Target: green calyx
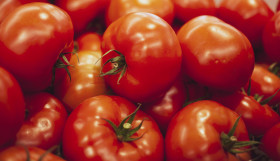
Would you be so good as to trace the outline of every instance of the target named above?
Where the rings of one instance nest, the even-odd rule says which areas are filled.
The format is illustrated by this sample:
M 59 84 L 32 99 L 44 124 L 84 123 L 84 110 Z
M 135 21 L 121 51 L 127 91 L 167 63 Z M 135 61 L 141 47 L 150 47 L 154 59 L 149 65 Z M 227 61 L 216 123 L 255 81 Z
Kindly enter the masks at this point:
M 127 66 L 124 55 L 122 55 L 119 51 L 112 49 L 114 50 L 110 50 L 104 54 L 101 58 L 107 55 L 112 52 L 116 52 L 119 56 L 117 56 L 107 60 L 103 65 L 101 69 L 100 76 L 103 76 L 101 77 L 108 75 L 115 75 L 119 73 L 120 73 L 120 75 L 117 82 L 118 85 L 121 79 L 124 75 L 127 69 Z M 109 62 L 113 64 L 113 68 L 105 73 L 102 72 L 103 67 L 107 64 L 109 63 Z
M 227 134 L 223 132 L 221 134 L 221 139 L 222 145 L 225 151 L 229 152 L 233 154 L 242 153 L 250 151 L 254 149 L 255 148 L 246 148 L 244 147 L 256 145 L 261 143 L 257 141 L 238 141 L 237 137 L 233 135 L 235 131 L 239 121 L 241 117 L 242 116 L 239 116 L 233 126 L 231 130 L 230 130 L 228 134 Z
M 44 152 L 46 153 L 44 153 L 39 157 L 38 161 L 43 161 L 43 160 L 48 154 L 53 152 L 54 150 L 58 148 L 58 146 L 54 146 L 49 149 Z M 26 161 L 31 161 L 30 157 L 30 153 L 27 147 L 25 146 L 23 146 L 24 149 L 26 153 Z
M 109 123 L 114 130 L 117 137 L 119 141 L 129 142 L 130 141 L 134 141 L 140 139 L 144 134 L 139 137 L 132 137 L 132 135 L 136 133 L 141 127 L 145 119 L 143 119 L 139 125 L 137 127 L 133 128 L 132 127 L 132 123 L 134 119 L 136 114 L 140 107 L 140 104 L 135 111 L 122 120 L 120 124 L 117 126 L 111 121 L 107 119 L 104 119 L 105 121 Z

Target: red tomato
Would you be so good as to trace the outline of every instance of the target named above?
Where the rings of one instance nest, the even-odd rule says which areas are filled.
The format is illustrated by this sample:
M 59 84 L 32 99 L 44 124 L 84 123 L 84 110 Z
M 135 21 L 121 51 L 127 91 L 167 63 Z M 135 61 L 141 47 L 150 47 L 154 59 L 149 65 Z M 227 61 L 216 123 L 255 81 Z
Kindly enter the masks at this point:
M 274 94 L 276 94 L 268 103 L 270 105 L 275 105 L 280 103 L 280 90 L 277 94 L 276 93 L 280 88 L 280 78 L 278 77 L 274 74 L 269 71 L 268 68 L 267 68 L 260 64 L 256 64 L 253 71 L 251 78 L 251 89 L 250 87 L 251 95 L 259 94 L 257 95 L 263 96 L 262 100 L 264 100 L 273 95 Z
M 263 47 L 265 52 L 272 60 L 280 62 L 280 53 L 279 55 L 280 47 L 280 11 L 278 11 L 266 24 L 263 30 L 262 40 L 263 44 Z
M 78 53 L 78 57 L 74 55 L 71 57 L 70 64 L 74 66 L 69 68 L 69 70 L 71 77 L 71 82 L 68 76 L 65 76 L 62 81 L 56 84 L 54 90 L 54 95 L 62 101 L 70 112 L 77 107 L 82 101 L 88 98 L 102 94 L 104 94 L 108 91 L 103 77 L 99 77 L 100 72 L 101 68 L 101 62 L 97 60 L 99 60 L 101 56 L 101 51 L 80 50 Z
M 239 91 L 232 94 L 223 94 L 225 93 L 214 94 L 214 96 L 212 99 L 216 101 L 233 110 L 242 116 L 242 120 L 243 119 L 248 130 L 249 134 L 256 136 L 261 136 L 266 133 L 266 131 L 279 122 L 280 122 L 280 117 L 270 106 L 266 105 L 262 105 L 254 99 L 254 97 L 246 95 Z
M 175 17 L 184 22 L 186 22 L 195 17 L 203 15 L 213 15 L 213 17 L 216 13 L 216 11 L 215 0 L 172 0 L 174 4 Z
M 61 51 L 70 45 L 73 40 L 73 28 L 71 20 L 65 11 L 51 4 L 38 2 L 34 2 L 23 5 L 17 8 L 5 18 L 0 27 L 0 65 L 4 66 L 8 70 L 16 77 L 24 91 L 26 92 L 43 90 L 50 85 L 52 74 L 52 69 Z
M 92 20 L 96 19 L 101 13 L 103 13 L 108 6 L 111 0 L 55 0 L 55 4 L 66 11 L 70 16 L 72 20 L 74 26 L 75 34 L 78 34 L 85 30 L 86 28 Z
M 227 91 L 231 91 L 238 90 L 247 83 L 252 73 L 254 66 L 254 53 L 251 45 L 247 38 L 239 31 L 230 25 L 213 16 L 200 16 L 191 20 L 184 24 L 177 34 L 178 39 L 181 45 L 183 58 L 183 70 L 185 74 L 195 81 L 205 86 L 215 89 Z
M 80 36 L 77 40 L 79 50 L 83 50 L 100 51 L 101 49 L 101 45 L 102 37 L 98 34 L 94 32 L 90 32 L 86 33 Z
M 263 137 L 262 136 L 261 143 L 261 148 L 269 157 L 275 161 L 276 161 L 280 160 L 280 152 L 279 148 L 280 142 L 280 123 L 279 123 L 275 125 L 270 129 L 269 129 Z
M 40 157 L 44 157 L 41 159 L 44 161 L 65 161 L 65 160 L 51 153 L 48 153 L 46 151 L 37 147 L 26 147 L 26 149 L 22 146 L 13 146 L 6 149 L 0 153 L 0 160 L 5 161 L 35 161 L 39 161 Z M 29 153 L 29 160 L 28 159 L 27 154 Z M 43 156 L 46 152 L 47 153 L 45 156 Z M 28 153 L 27 152 L 28 150 Z
M 65 108 L 59 100 L 52 95 L 48 93 L 38 93 L 34 94 L 25 96 L 26 108 L 29 111 L 24 122 L 20 129 L 16 135 L 15 144 L 29 146 L 35 146 L 40 148 L 47 149 L 46 150 L 60 143 L 64 126 L 68 115 L 67 114 Z
M 172 117 L 182 108 L 184 103 L 187 98 L 187 94 L 182 79 L 177 79 L 179 80 L 176 80 L 172 87 L 165 93 L 163 97 L 153 102 L 149 103 L 143 104 L 143 111 L 152 116 L 154 120 L 158 123 L 160 129 L 163 135 L 165 135 L 167 129 L 167 125 L 168 125 Z
M 230 131 L 238 117 L 238 115 L 233 111 L 214 101 L 205 100 L 203 101 L 199 101 L 188 105 L 181 110 L 174 116 L 169 125 L 165 139 L 165 143 L 166 161 L 180 161 L 201 160 L 222 161 L 226 161 L 234 159 L 237 160 L 235 157 L 229 158 L 230 153 L 224 149 L 221 139 L 221 132 L 227 133 Z M 241 118 L 233 135 L 240 141 L 244 141 L 249 140 L 247 130 L 245 124 Z
M 17 0 L 3 0 L 1 1 L 0 2 L 0 25 L 4 19 L 5 18 L 6 18 L 8 14 L 14 10 L 16 8 L 22 4 Z
M 163 145 L 163 138 L 155 121 L 153 121 L 151 117 L 141 111 L 138 111 L 135 116 L 134 120 L 131 124 L 133 128 L 137 126 L 145 119 L 140 129 L 136 133 L 132 135 L 133 138 L 142 136 L 140 139 L 128 142 L 119 140 L 114 130 L 109 123 L 104 120 L 105 119 L 112 121 L 117 127 L 124 118 L 130 114 L 136 109 L 135 105 L 123 98 L 118 96 L 110 96 L 102 95 L 90 98 L 82 102 L 70 115 L 67 121 L 64 131 L 62 146 L 64 157 L 69 161 L 113 161 L 111 160 L 120 161 L 162 161 L 164 156 Z
M 25 106 L 24 97 L 20 87 L 17 81 L 8 71 L 1 67 L 0 68 L 0 103 L 0 130 L 1 128 L 0 137 L 0 148 L 4 146 L 4 144 L 7 144 L 16 134 L 22 124 L 24 120 L 25 110 Z
M 113 21 L 114 21 L 121 17 L 129 13 L 136 12 L 146 12 L 154 14 L 162 18 L 167 22 L 170 24 L 172 23 L 174 16 L 174 6 L 172 2 L 172 0 L 147 0 L 143 1 L 135 0 L 112 0 L 106 13 L 106 23 L 108 27 Z
M 268 21 L 273 15 L 273 12 L 267 4 L 262 0 L 222 0 L 218 9 L 217 10 L 218 17 L 225 21 L 226 22 L 234 26 L 238 29 L 245 34 L 250 41 L 253 47 L 257 49 L 261 47 L 262 45 L 261 38 L 262 40 L 262 31 L 265 25 Z
M 175 33 L 168 23 L 156 15 L 148 13 L 141 12 L 139 13 L 134 13 L 128 14 L 115 21 L 107 28 L 103 36 L 102 48 L 103 54 L 113 49 L 122 54 L 121 56 L 114 52 L 102 56 L 102 65 L 108 60 L 117 56 L 121 57 L 120 61 L 105 65 L 102 72 L 105 73 L 112 69 L 120 68 L 124 72 L 122 78 L 119 80 L 121 72 L 115 75 L 108 75 L 104 76 L 105 80 L 113 90 L 114 92 L 135 102 L 147 102 L 155 99 L 159 95 L 169 89 L 179 74 L 181 67 L 181 62 L 182 58 L 181 49 Z

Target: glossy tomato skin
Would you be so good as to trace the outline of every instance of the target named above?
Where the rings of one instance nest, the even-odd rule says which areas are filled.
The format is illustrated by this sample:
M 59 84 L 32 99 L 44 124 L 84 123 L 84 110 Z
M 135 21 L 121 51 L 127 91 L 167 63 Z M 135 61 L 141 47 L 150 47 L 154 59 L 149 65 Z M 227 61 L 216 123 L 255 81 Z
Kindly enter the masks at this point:
M 111 2 L 107 10 L 106 15 L 106 23 L 108 27 L 112 22 L 125 15 L 129 13 L 136 12 L 146 12 L 154 14 L 162 18 L 167 22 L 170 24 L 172 23 L 174 16 L 174 6 L 172 2 L 172 0 L 148 0 L 144 1 L 134 0 L 111 0 Z
M 246 35 L 246 36 L 250 41 L 252 45 L 255 49 L 259 49 L 262 45 L 262 31 L 265 25 L 268 21 L 273 15 L 273 12 L 266 3 L 262 0 L 223 0 L 217 10 L 217 16 L 221 19 L 230 24 L 234 26 Z
M 43 90 L 50 85 L 52 74 L 52 69 L 61 51 L 70 45 L 73 39 L 73 28 L 71 20 L 65 11 L 51 4 L 39 2 L 35 2 L 22 5 L 16 9 L 5 18 L 0 27 L 0 65 L 4 66 L 8 70 L 14 75 L 19 82 L 24 92 L 30 92 Z
M 130 142 L 122 142 L 118 140 L 114 131 L 112 128 L 104 119 L 108 119 L 117 125 L 128 115 L 132 113 L 136 109 L 135 105 L 123 98 L 118 96 L 111 96 L 102 95 L 98 96 L 92 97 L 82 102 L 70 115 L 65 126 L 63 138 L 63 153 L 66 159 L 70 161 L 110 161 L 114 160 L 119 161 L 163 161 L 163 138 L 156 123 L 146 114 L 139 110 L 136 115 L 132 125 L 133 128 L 137 126 L 144 118 L 148 118 L 143 122 L 142 127 L 131 137 L 135 137 L 143 135 L 140 139 Z
M 84 34 L 77 38 L 78 48 L 80 50 L 84 50 L 99 51 L 101 50 L 101 46 L 102 36 L 97 33 L 93 32 L 86 32 L 88 33 L 84 33 Z
M 204 1 L 198 0 L 172 0 L 174 4 L 175 17 L 182 21 L 182 22 L 186 22 L 195 17 L 203 15 L 213 15 L 213 17 L 216 13 L 216 8 L 215 1 L 213 0 L 202 0 Z
M 247 83 L 252 73 L 254 66 L 254 53 L 251 45 L 248 39 L 239 31 L 230 25 L 213 16 L 200 16 L 191 20 L 184 24 L 177 34 L 178 39 L 181 45 L 183 58 L 183 70 L 188 77 L 201 84 L 217 90 L 230 91 L 238 90 Z
M 251 89 L 250 87 L 251 95 L 259 94 L 257 95 L 263 96 L 263 98 L 262 100 L 266 99 L 276 93 L 280 88 L 280 78 L 278 77 L 274 74 L 269 71 L 267 66 L 264 66 L 260 64 L 256 64 L 254 67 L 254 69 L 251 78 Z M 278 92 L 273 98 L 272 100 L 268 102 L 268 105 L 272 105 L 272 106 L 280 103 L 280 92 Z
M 17 81 L 7 70 L 2 67 L 0 67 L 0 103 L 0 127 L 1 131 L 0 136 L 0 148 L 6 144 L 8 144 L 11 140 L 16 134 L 22 124 L 24 120 L 25 110 L 25 103 L 23 94 L 21 89 Z
M 62 101 L 66 107 L 69 112 L 76 108 L 82 101 L 88 98 L 99 95 L 107 93 L 107 87 L 105 83 L 104 78 L 99 76 L 101 68 L 101 63 L 99 60 L 101 56 L 101 52 L 100 48 L 99 51 L 81 50 L 77 52 L 78 56 L 72 56 L 69 63 L 75 67 L 69 67 L 69 71 L 71 76 L 71 81 L 67 75 L 59 83 L 55 84 L 54 91 L 54 95 Z
M 165 135 L 168 126 L 167 126 L 174 115 L 182 108 L 184 103 L 187 98 L 187 92 L 183 83 L 182 79 L 177 79 L 171 87 L 161 98 L 153 102 L 149 103 L 143 104 L 143 111 L 151 116 L 157 123 L 163 135 Z
M 224 150 L 221 143 L 220 136 L 222 132 L 228 133 L 232 127 L 238 117 L 238 114 L 222 105 L 214 101 L 205 100 L 203 101 L 199 101 L 188 105 L 181 110 L 174 116 L 169 125 L 165 139 L 165 143 L 166 159 L 168 161 L 180 160 L 181 161 L 202 160 L 221 161 L 225 161 L 229 160 L 229 153 Z M 242 119 L 239 119 L 238 125 L 234 134 L 238 140 L 249 140 L 247 130 L 245 125 Z M 230 158 L 237 160 L 235 157 Z
M 4 17 L 5 19 L 7 15 L 16 8 L 22 4 L 17 0 L 2 0 L 4 1 L 0 1 L 0 25 L 4 19 Z
M 103 36 L 102 49 L 103 54 L 112 49 L 116 50 L 123 54 L 127 65 L 127 70 L 117 85 L 119 74 L 104 76 L 105 80 L 114 92 L 135 102 L 148 102 L 156 98 L 170 87 L 179 74 L 181 67 L 182 55 L 180 45 L 175 33 L 168 23 L 159 17 L 153 14 L 141 12 L 135 13 L 128 14 L 115 21 L 108 27 Z M 102 58 L 102 64 L 111 58 L 118 56 L 116 53 L 112 52 Z M 102 70 L 104 73 L 113 68 L 113 64 L 106 64 Z
M 11 146 L 0 153 L 0 160 L 5 161 L 26 161 L 27 159 L 27 155 L 26 151 L 27 149 L 29 153 L 30 160 L 35 161 L 39 160 L 40 157 L 46 153 L 46 152 L 47 151 L 37 147 L 26 147 L 26 150 L 25 150 L 24 146 Z M 45 157 L 44 155 L 43 161 L 65 161 L 65 160 L 51 153 L 48 153 Z
M 226 94 L 222 93 L 216 94 L 213 95 L 212 99 L 220 103 L 236 112 L 241 115 L 242 118 L 248 130 L 249 134 L 256 136 L 261 136 L 265 134 L 271 127 L 280 122 L 280 117 L 270 106 L 266 105 L 262 105 L 253 98 L 255 97 L 249 96 L 239 91 L 238 91 L 231 94 Z
M 55 0 L 55 4 L 67 12 L 70 16 L 72 20 L 75 32 L 75 34 L 80 33 L 82 33 L 87 27 L 91 21 L 95 19 L 103 13 L 104 13 L 108 6 L 111 0 Z
M 34 94 L 30 95 L 25 95 L 26 108 L 28 112 L 27 116 L 23 124 L 19 130 L 16 135 L 15 144 L 20 145 L 31 146 L 35 146 L 46 150 L 60 143 L 64 126 L 68 115 L 62 103 L 56 98 L 52 95 L 44 92 Z
M 279 43 L 280 45 L 280 11 L 274 14 L 274 15 L 266 24 L 263 30 L 262 39 L 262 43 L 265 53 L 274 61 L 280 62 L 280 53 L 279 55 L 280 48 Z

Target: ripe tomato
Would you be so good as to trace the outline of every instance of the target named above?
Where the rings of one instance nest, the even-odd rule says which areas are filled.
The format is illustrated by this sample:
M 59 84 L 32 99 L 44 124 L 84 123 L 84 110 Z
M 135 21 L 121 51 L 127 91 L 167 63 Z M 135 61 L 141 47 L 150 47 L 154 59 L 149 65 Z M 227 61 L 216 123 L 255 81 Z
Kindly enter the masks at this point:
M 80 34 L 85 30 L 91 21 L 95 19 L 103 13 L 108 6 L 111 0 L 55 0 L 55 4 L 66 11 L 70 16 L 72 20 L 74 26 L 75 34 L 79 35 Z
M 238 91 L 232 94 L 217 93 L 215 94 L 214 95 L 212 99 L 220 103 L 236 112 L 241 115 L 242 119 L 243 119 L 248 130 L 249 134 L 256 136 L 261 136 L 267 132 L 270 128 L 279 122 L 280 122 L 280 117 L 270 106 L 266 105 L 262 105 L 254 99 L 254 97 L 248 95 Z
M 6 18 L 8 14 L 14 10 L 16 8 L 22 4 L 17 0 L 3 0 L 1 1 L 0 2 L 0 25 L 4 19 L 5 18 Z
M 115 21 L 107 28 L 103 36 L 102 49 L 103 55 L 102 60 L 102 64 L 111 59 L 119 55 L 121 59 L 120 61 L 107 64 L 103 67 L 102 73 L 105 73 L 113 69 L 122 70 L 123 71 L 115 75 L 104 75 L 105 80 L 115 93 L 119 95 L 127 98 L 135 102 L 147 102 L 155 99 L 159 95 L 169 89 L 179 74 L 181 67 L 181 63 L 182 57 L 180 45 L 175 33 L 169 24 L 159 17 L 153 14 L 141 12 L 136 13 L 130 13 Z M 120 55 L 114 52 L 104 55 L 107 52 L 113 49 L 122 54 Z M 120 79 L 121 73 L 123 75 Z
M 56 84 L 54 90 L 54 95 L 62 101 L 66 107 L 68 111 L 72 111 L 74 109 L 84 100 L 91 97 L 107 93 L 107 88 L 103 77 L 99 77 L 100 72 L 101 68 L 101 62 L 97 60 L 99 60 L 101 56 L 101 51 L 80 50 L 78 53 L 78 57 L 72 56 L 69 63 L 75 67 L 69 67 L 69 71 L 71 76 L 71 81 L 68 76 L 65 76 L 62 81 Z
M 174 4 L 175 17 L 184 22 L 186 22 L 195 17 L 203 15 L 213 15 L 213 17 L 216 13 L 216 11 L 215 0 L 176 0 L 172 0 Z
M 259 49 L 262 45 L 262 31 L 265 25 L 268 21 L 273 15 L 273 12 L 267 4 L 262 0 L 222 0 L 219 7 L 218 6 L 217 13 L 218 17 L 228 23 L 234 26 L 246 35 L 246 36 L 250 41 L 252 45 L 255 49 Z
M 265 52 L 272 60 L 280 62 L 280 53 L 279 55 L 280 48 L 279 43 L 280 45 L 280 11 L 274 14 L 274 15 L 266 24 L 263 30 L 262 38 L 263 46 Z
M 143 104 L 143 111 L 153 117 L 153 118 L 157 123 L 163 135 L 165 135 L 168 125 L 172 117 L 182 108 L 184 103 L 187 98 L 187 94 L 182 80 L 181 79 L 177 79 L 170 89 L 163 95 L 163 97 L 153 102 L 149 103 Z
M 39 161 L 40 157 L 44 157 L 41 159 L 44 161 L 65 161 L 65 160 L 51 153 L 48 153 L 44 150 L 40 148 L 36 147 L 26 147 L 26 149 L 22 146 L 13 146 L 6 149 L 0 153 L 0 160 L 5 161 Z M 29 155 L 29 160 L 28 157 L 28 153 Z M 44 156 L 42 155 L 47 154 Z
M 203 101 L 199 101 L 188 105 L 178 112 L 173 118 L 170 123 L 168 127 L 167 132 L 165 139 L 165 143 L 166 161 L 179 161 L 202 160 L 221 161 L 225 161 L 232 160 L 228 157 L 236 158 L 230 155 L 229 151 L 225 150 L 221 140 L 221 133 L 227 133 L 230 131 L 238 117 L 238 114 L 222 105 L 213 101 L 205 100 Z M 249 140 L 247 130 L 245 125 L 242 119 L 240 119 L 235 130 L 234 135 L 239 141 L 244 141 Z
M 28 111 L 26 118 L 23 124 L 19 130 L 16 135 L 15 144 L 20 145 L 31 146 L 35 146 L 46 150 L 60 143 L 64 126 L 68 115 L 67 114 L 65 108 L 59 100 L 49 93 L 45 93 L 41 92 L 43 93 L 38 93 L 30 95 L 25 95 L 26 108 Z
M 62 149 L 66 160 L 71 161 L 113 161 L 111 160 L 120 161 L 163 161 L 163 138 L 155 121 L 146 114 L 141 111 L 138 111 L 135 116 L 134 120 L 131 124 L 133 128 L 137 126 L 145 119 L 140 129 L 136 133 L 132 135 L 133 138 L 143 136 L 137 140 L 125 142 L 119 140 L 114 130 L 109 123 L 104 120 L 105 119 L 112 121 L 117 127 L 124 118 L 130 114 L 136 109 L 135 105 L 123 98 L 118 96 L 111 96 L 101 95 L 99 96 L 92 97 L 82 102 L 70 115 L 67 121 L 64 131 Z
M 0 137 L 0 148 L 4 146 L 4 144 L 8 144 L 10 140 L 14 137 L 22 124 L 24 120 L 25 110 L 25 106 L 24 97 L 20 87 L 16 79 L 5 69 L 1 67 L 0 68 L 0 103 L 0 130 L 1 128 Z
M 94 32 L 89 32 L 87 33 L 86 33 L 82 35 L 77 39 L 78 47 L 79 50 L 83 50 L 100 51 L 101 49 L 101 45 L 102 37 L 98 34 Z
M 177 34 L 178 39 L 181 45 L 183 58 L 183 72 L 193 80 L 205 86 L 215 89 L 227 91 L 231 91 L 238 90 L 247 83 L 252 73 L 254 66 L 254 53 L 251 45 L 247 38 L 237 29 L 215 17 L 211 16 L 200 16 L 191 20 L 184 24 Z
M 280 78 L 278 77 L 274 74 L 269 71 L 268 68 L 260 64 L 255 64 L 255 65 L 251 78 L 251 85 L 250 92 L 251 90 L 251 95 L 255 95 L 257 94 L 264 97 L 262 99 L 264 100 L 273 95 L 276 94 L 273 98 L 273 99 L 268 102 L 268 104 L 272 106 L 280 103 L 280 92 L 276 93 L 280 88 Z M 246 88 L 248 88 L 248 83 L 247 86 Z
M 276 161 L 280 160 L 280 152 L 279 148 L 280 142 L 280 123 L 279 123 L 275 125 L 270 129 L 269 129 L 263 137 L 262 136 L 261 143 L 261 148 L 269 157 L 275 161 Z
M 36 2 L 22 5 L 9 14 L 2 23 L 0 27 L 0 64 L 13 74 L 19 82 L 24 92 L 38 91 L 43 90 L 50 85 L 52 74 L 52 69 L 61 51 L 70 45 L 73 40 L 73 28 L 71 20 L 67 13 L 58 7 L 48 3 Z
M 112 0 L 106 13 L 106 23 L 108 27 L 113 21 L 114 21 L 121 17 L 129 13 L 136 12 L 146 12 L 154 14 L 162 18 L 167 22 L 170 24 L 172 23 L 174 16 L 174 6 L 172 2 L 172 0 L 147 0 L 143 1 L 135 0 Z

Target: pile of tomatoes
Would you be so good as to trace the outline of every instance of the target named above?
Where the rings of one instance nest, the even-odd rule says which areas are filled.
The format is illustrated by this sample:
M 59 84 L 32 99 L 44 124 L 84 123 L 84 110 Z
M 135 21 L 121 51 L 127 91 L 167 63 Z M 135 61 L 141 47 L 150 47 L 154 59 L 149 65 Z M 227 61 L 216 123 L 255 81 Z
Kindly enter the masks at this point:
M 280 1 L 277 10 L 272 10 L 264 0 L 222 0 L 218 3 L 212 0 L 55 0 L 1 0 L 0 6 L 0 161 L 24 161 L 28 160 L 59 161 L 189 161 L 245 161 L 280 160 L 280 117 L 279 113 L 280 95 L 280 17 Z

